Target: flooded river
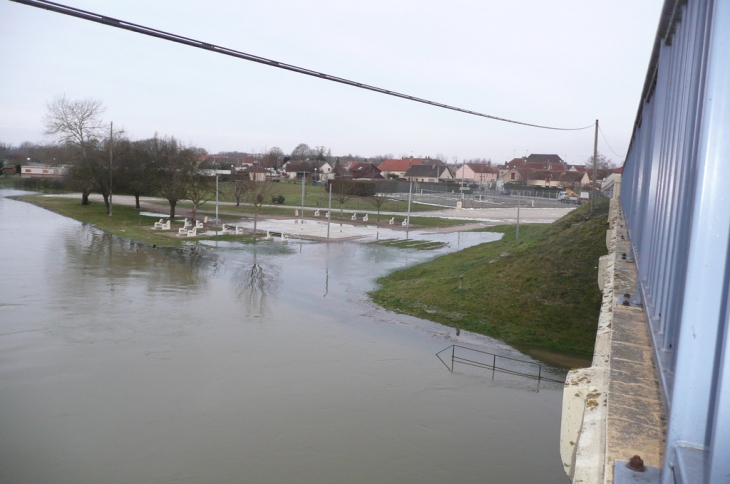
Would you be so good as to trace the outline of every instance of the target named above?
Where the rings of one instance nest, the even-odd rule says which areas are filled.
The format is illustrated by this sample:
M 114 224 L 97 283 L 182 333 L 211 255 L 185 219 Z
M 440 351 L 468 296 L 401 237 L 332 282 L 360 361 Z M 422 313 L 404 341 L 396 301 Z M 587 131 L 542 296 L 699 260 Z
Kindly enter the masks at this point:
M 374 245 L 263 242 L 255 245 L 224 244 L 203 249 L 167 250 L 142 247 L 32 205 L 0 197 L 0 483 L 36 483 L 566 483 L 558 452 L 562 386 L 464 367 L 451 372 L 434 354 L 454 343 L 503 355 L 527 358 L 497 341 L 463 332 L 458 337 L 449 328 L 382 310 L 366 296 L 378 275 L 441 253 L 488 240 L 494 234 L 468 233 L 449 235 L 450 247 L 436 252 L 405 250 Z

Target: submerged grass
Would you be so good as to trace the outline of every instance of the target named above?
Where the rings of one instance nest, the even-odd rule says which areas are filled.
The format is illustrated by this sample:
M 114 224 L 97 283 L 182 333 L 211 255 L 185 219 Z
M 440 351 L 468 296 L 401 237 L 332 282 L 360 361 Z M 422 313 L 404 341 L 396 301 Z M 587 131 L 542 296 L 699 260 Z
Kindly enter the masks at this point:
M 447 243 L 441 242 L 424 240 L 404 239 L 386 239 L 383 240 L 372 242 L 372 244 L 401 248 L 424 250 L 433 250 L 444 247 Z
M 519 242 L 515 240 L 515 226 L 498 226 L 491 230 L 505 233 L 501 240 L 483 244 L 440 257 L 432 261 L 395 272 L 378 280 L 380 287 L 371 294 L 375 302 L 389 309 L 498 338 L 518 348 L 538 348 L 583 357 L 591 357 L 602 296 L 596 283 L 598 258 L 606 253 L 605 237 L 608 204 L 605 200 L 598 203 L 593 215 L 589 215 L 589 207 L 585 205 L 550 225 L 521 225 Z

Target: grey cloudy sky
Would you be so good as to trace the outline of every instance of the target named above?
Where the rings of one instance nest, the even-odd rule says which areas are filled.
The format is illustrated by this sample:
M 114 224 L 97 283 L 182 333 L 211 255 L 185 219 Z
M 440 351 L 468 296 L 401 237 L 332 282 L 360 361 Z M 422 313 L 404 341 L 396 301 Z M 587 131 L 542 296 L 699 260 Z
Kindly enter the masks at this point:
M 471 110 L 530 123 L 564 127 L 587 126 L 597 118 L 612 149 L 623 156 L 628 145 L 662 4 L 661 0 L 413 0 L 323 1 L 59 0 L 68 5 L 264 57 Z M 134 139 L 168 134 L 211 151 L 258 151 L 276 146 L 289 153 L 298 143 L 328 146 L 334 154 L 434 156 L 439 153 L 459 159 L 481 157 L 500 162 L 528 153 L 557 153 L 570 163 L 582 162 L 593 153 L 593 130 L 558 132 L 513 125 L 436 108 L 284 71 L 2 0 L 0 4 L 0 58 L 3 75 L 0 96 L 0 141 L 17 145 L 23 141 L 44 141 L 42 120 L 47 102 L 61 93 L 71 98 L 100 98 L 107 108 L 103 118 L 121 126 Z M 619 162 L 602 138 L 598 150 Z

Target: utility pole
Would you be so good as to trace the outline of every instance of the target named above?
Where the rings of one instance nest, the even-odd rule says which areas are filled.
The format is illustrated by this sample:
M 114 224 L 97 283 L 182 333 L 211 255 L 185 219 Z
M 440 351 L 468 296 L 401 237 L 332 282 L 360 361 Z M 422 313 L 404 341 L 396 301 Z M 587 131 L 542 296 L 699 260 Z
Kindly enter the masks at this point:
M 109 206 L 108 215 L 112 217 L 112 175 L 113 153 L 113 121 L 110 124 L 110 149 L 109 172 Z
M 408 207 L 407 208 L 406 230 L 406 240 L 409 240 L 410 216 L 411 203 L 413 182 L 411 181 L 409 185 Z
M 330 236 L 330 232 L 331 212 L 332 190 L 332 184 L 330 179 L 329 188 L 328 206 L 327 219 L 327 239 L 329 243 Z
M 597 148 L 598 138 L 599 122 L 598 118 L 595 122 L 594 150 L 593 161 L 592 188 L 591 186 L 591 206 L 590 211 L 591 215 L 593 214 L 595 203 L 596 194 L 595 189 L 596 184 L 597 168 Z
M 520 193 L 517 197 L 517 228 L 515 231 L 515 240 L 520 240 L 520 207 L 521 203 L 520 202 L 522 199 L 522 193 Z
M 304 210 L 305 194 L 306 172 L 304 172 L 302 177 L 301 208 L 301 222 L 303 225 L 304 221 Z

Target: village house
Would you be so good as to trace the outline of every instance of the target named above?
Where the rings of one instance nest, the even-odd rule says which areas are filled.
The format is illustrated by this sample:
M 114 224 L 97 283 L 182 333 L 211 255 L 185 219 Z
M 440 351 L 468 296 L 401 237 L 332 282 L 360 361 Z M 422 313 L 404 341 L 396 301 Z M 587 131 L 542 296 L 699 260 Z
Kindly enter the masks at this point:
M 420 159 L 408 158 L 402 159 L 388 159 L 381 162 L 378 166 L 380 173 L 383 178 L 402 178 L 411 166 L 418 165 L 422 165 L 423 163 Z
M 444 165 L 437 165 L 412 165 L 403 176 L 407 181 L 433 183 L 437 183 L 441 181 L 452 180 L 453 176 L 448 167 Z
M 496 182 L 499 174 L 498 170 L 487 164 L 479 163 L 465 163 L 455 171 L 454 179 L 485 184 Z
M 381 175 L 381 171 L 374 163 L 366 162 L 354 162 L 347 168 L 353 179 L 374 180 L 381 180 L 385 178 Z
M 499 180 L 501 185 L 510 183 L 546 187 L 579 189 L 586 186 L 590 186 L 591 180 L 589 173 L 585 168 L 578 165 L 569 166 L 556 154 L 531 154 L 529 157 L 515 158 L 499 168 Z

